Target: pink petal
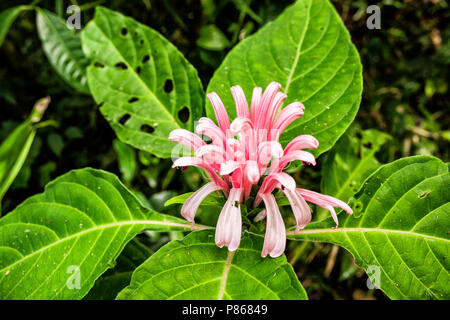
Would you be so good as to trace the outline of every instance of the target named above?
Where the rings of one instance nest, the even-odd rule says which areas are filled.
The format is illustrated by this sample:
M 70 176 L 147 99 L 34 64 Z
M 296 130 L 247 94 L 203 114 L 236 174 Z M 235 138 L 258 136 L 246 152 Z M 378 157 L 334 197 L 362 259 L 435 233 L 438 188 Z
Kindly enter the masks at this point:
M 268 253 L 272 258 L 278 257 L 284 252 L 286 244 L 286 232 L 284 223 L 277 204 L 273 195 L 271 194 L 263 194 L 262 198 L 265 204 L 267 217 L 267 222 L 263 248 L 261 256 L 266 257 Z
M 220 98 L 215 92 L 212 92 L 207 95 L 207 97 L 210 101 L 214 110 L 216 118 L 220 128 L 221 128 L 223 132 L 226 132 L 227 128 L 228 130 L 230 126 L 230 121 L 226 110 Z
M 257 123 L 256 122 L 256 117 L 258 113 L 260 106 L 262 92 L 262 88 L 260 87 L 255 87 L 253 91 L 251 105 L 251 114 L 250 118 L 253 124 Z
M 259 163 L 265 166 L 269 163 L 272 157 L 275 158 L 279 158 L 283 156 L 283 149 L 281 145 L 276 141 L 266 141 L 259 144 L 258 149 L 258 159 Z
M 233 134 L 238 134 L 242 132 L 253 128 L 253 124 L 252 123 L 248 118 L 239 117 L 235 119 L 234 119 L 230 126 L 230 129 Z
M 225 245 L 228 246 L 228 251 L 235 251 L 239 246 L 241 237 L 242 225 L 242 220 L 241 215 L 240 204 L 242 193 L 242 189 L 230 189 L 229 197 L 221 211 L 216 227 L 215 240 L 216 245 L 221 248 Z
M 181 214 L 186 220 L 190 222 L 194 222 L 194 218 L 197 211 L 201 203 L 209 194 L 213 192 L 221 189 L 221 187 L 217 185 L 213 182 L 209 182 L 202 187 L 191 195 L 184 203 L 181 209 Z
M 215 145 L 211 144 L 207 144 L 197 149 L 195 153 L 198 158 L 201 158 L 209 164 L 214 166 L 214 168 L 220 168 L 220 165 L 223 163 L 224 159 L 224 155 L 223 148 L 221 148 Z
M 285 188 L 289 189 L 292 191 L 294 191 L 296 187 L 296 183 L 294 179 L 289 175 L 287 173 L 282 172 L 278 173 L 271 174 L 265 178 L 258 193 L 259 194 L 264 194 L 271 193 L 274 189 L 278 183 Z
M 223 148 L 224 146 L 225 148 L 225 140 L 226 140 L 224 132 L 210 119 L 205 117 L 203 117 L 198 120 L 196 128 L 196 132 L 199 134 L 204 135 L 210 137 L 214 144 L 219 146 Z
M 260 172 L 259 167 L 256 161 L 252 160 L 249 160 L 246 162 L 245 173 L 248 180 L 251 184 L 257 184 L 260 178 Z
M 353 213 L 352 209 L 344 202 L 340 200 L 330 196 L 325 195 L 315 192 L 309 190 L 297 188 L 297 192 L 307 201 L 313 203 L 325 209 L 329 210 L 332 217 L 338 227 L 338 219 L 335 211 L 333 207 L 339 207 L 345 211 L 349 214 Z
M 257 111 L 256 118 L 256 122 L 255 127 L 257 128 L 261 128 L 270 129 L 267 127 L 265 127 L 266 118 L 268 117 L 268 111 L 271 105 L 273 100 L 278 92 L 280 90 L 281 86 L 279 83 L 275 82 L 271 82 L 267 87 L 262 97 L 261 101 L 260 106 Z
M 206 171 L 208 174 L 211 180 L 221 187 L 225 192 L 228 192 L 229 188 L 225 181 L 220 178 L 212 167 L 202 159 L 194 157 L 182 157 L 177 159 L 173 162 L 172 168 L 173 167 L 178 167 L 195 166 L 200 168 Z
M 311 212 L 309 207 L 305 200 L 295 191 L 292 191 L 286 188 L 283 191 L 289 201 L 294 215 L 296 220 L 296 231 L 304 228 L 311 220 Z
M 169 140 L 175 142 L 188 146 L 190 148 L 195 151 L 196 150 L 202 146 L 206 144 L 205 143 L 200 137 L 193 133 L 187 130 L 183 129 L 176 129 L 172 131 L 171 131 L 169 135 Z
M 284 154 L 288 154 L 290 152 L 295 150 L 308 149 L 315 149 L 318 147 L 319 143 L 317 139 L 310 135 L 300 135 L 295 138 L 291 141 L 289 142 L 284 151 Z
M 328 205 L 334 207 L 339 207 L 345 211 L 349 214 L 353 214 L 353 210 L 344 202 L 336 198 L 326 195 L 321 194 L 316 192 L 304 189 L 298 188 L 297 189 L 297 190 L 303 197 L 306 201 L 311 202 L 325 208 Z
M 237 114 L 237 117 L 249 118 L 249 110 L 247 101 L 244 93 L 242 89 L 242 88 L 238 85 L 231 87 L 231 92 L 235 101 Z
M 220 174 L 223 175 L 228 175 L 232 173 L 232 172 L 240 167 L 240 164 L 237 162 L 232 160 L 228 160 L 228 161 L 222 163 L 220 167 Z
M 306 151 L 300 150 L 294 150 L 289 153 L 284 155 L 280 160 L 279 165 L 279 169 L 281 170 L 290 162 L 297 160 L 301 160 L 301 161 L 309 163 L 316 166 L 316 162 L 314 156 L 310 153 Z
M 275 116 L 280 108 L 282 104 L 287 97 L 287 95 L 281 92 L 277 92 L 277 93 L 270 106 L 268 109 L 267 114 L 265 121 L 264 128 L 268 128 L 267 129 L 271 128 L 271 126 L 274 120 Z
M 284 108 L 279 114 L 275 120 L 272 127 L 271 136 L 271 140 L 278 140 L 280 135 L 286 128 L 290 124 L 295 120 L 303 116 L 304 112 L 304 107 L 302 103 L 298 102 L 293 102 Z

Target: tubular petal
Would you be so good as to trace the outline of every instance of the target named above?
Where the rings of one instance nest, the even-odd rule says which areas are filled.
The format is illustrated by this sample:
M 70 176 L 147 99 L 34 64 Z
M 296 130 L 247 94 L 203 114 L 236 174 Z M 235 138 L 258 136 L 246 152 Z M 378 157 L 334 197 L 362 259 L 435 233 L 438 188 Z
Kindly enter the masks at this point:
M 311 220 L 311 212 L 309 207 L 305 200 L 294 190 L 294 192 L 286 188 L 282 190 L 286 196 L 289 201 L 294 215 L 296 220 L 296 231 L 304 228 Z
M 278 158 L 282 157 L 283 153 L 283 149 L 281 145 L 276 141 L 266 141 L 259 144 L 258 149 L 258 159 L 259 163 L 263 165 L 267 165 L 270 161 L 272 157 L 274 158 Z
M 316 149 L 319 145 L 319 143 L 317 139 L 310 135 L 300 135 L 295 138 L 291 141 L 289 142 L 284 151 L 284 154 L 288 154 L 290 152 L 295 150 L 308 149 Z
M 298 188 L 297 190 L 302 196 L 306 201 L 311 202 L 324 208 L 327 209 L 326 206 L 339 207 L 345 211 L 349 214 L 353 214 L 353 210 L 344 202 L 340 200 L 330 196 L 321 194 L 316 192 L 304 189 Z
M 275 120 L 272 127 L 271 135 L 270 140 L 278 140 L 280 134 L 295 120 L 303 116 L 304 112 L 304 107 L 302 103 L 298 102 L 293 102 L 284 108 L 279 114 Z
M 228 130 L 230 126 L 230 121 L 226 110 L 220 98 L 215 92 L 212 92 L 207 95 L 207 97 L 210 101 L 215 113 L 216 118 L 220 128 L 221 128 L 223 132 L 226 132 L 227 128 Z
M 261 186 L 260 190 L 258 194 L 264 194 L 271 193 L 277 185 L 278 183 L 285 188 L 292 190 L 290 191 L 295 191 L 296 185 L 295 181 L 291 176 L 286 173 L 282 172 L 279 173 L 277 173 L 271 174 L 265 178 Z
M 198 121 L 196 128 L 196 132 L 199 134 L 207 136 L 211 139 L 214 144 L 219 146 L 223 148 L 225 145 L 225 135 L 221 129 L 210 119 L 205 117 L 201 117 Z
M 262 88 L 260 87 L 255 87 L 253 91 L 251 105 L 251 114 L 250 118 L 253 124 L 257 123 L 256 122 L 256 116 L 260 107 L 261 98 L 262 92 Z
M 226 192 L 228 192 L 229 188 L 225 181 L 220 178 L 216 173 L 214 169 L 207 163 L 203 160 L 199 158 L 193 157 L 181 157 L 174 161 L 172 167 L 178 167 L 195 166 L 201 168 L 207 172 L 211 180 L 212 180 L 218 185 Z
M 287 97 L 287 95 L 281 92 L 277 92 L 271 104 L 268 109 L 265 119 L 265 122 L 264 127 L 268 129 L 270 128 L 273 122 L 278 110 L 279 110 L 282 104 Z
M 286 232 L 284 223 L 277 204 L 273 195 L 271 194 L 265 194 L 261 196 L 266 206 L 267 222 L 263 248 L 261 256 L 266 257 L 268 253 L 272 258 L 278 257 L 284 252 L 286 244 Z
M 194 222 L 194 218 L 197 211 L 201 203 L 209 194 L 213 192 L 221 189 L 221 187 L 217 185 L 213 182 L 209 182 L 203 186 L 198 190 L 191 195 L 184 203 L 181 209 L 181 214 L 186 220 L 190 222 Z
M 216 245 L 221 248 L 225 245 L 228 246 L 228 251 L 235 251 L 239 247 L 241 236 L 242 226 L 242 222 L 240 206 L 240 202 L 242 193 L 242 189 L 234 189 L 234 188 L 230 190 L 229 196 L 221 212 L 216 226 L 215 241 Z
M 294 150 L 289 153 L 284 155 L 280 160 L 279 165 L 279 170 L 283 170 L 287 163 L 297 160 L 301 160 L 301 161 L 309 163 L 316 166 L 316 162 L 314 156 L 310 153 L 306 151 L 300 150 Z
M 187 130 L 183 129 L 176 129 L 172 131 L 171 131 L 169 135 L 169 140 L 173 142 L 177 142 L 184 145 L 189 147 L 190 148 L 195 151 L 196 150 L 201 147 L 205 145 L 205 143 L 200 137 L 193 133 Z
M 244 93 L 242 89 L 242 88 L 238 85 L 231 87 L 231 92 L 235 101 L 237 114 L 237 117 L 249 118 L 249 110 L 247 101 Z
M 269 129 L 264 126 L 268 111 L 269 108 L 278 91 L 280 90 L 281 86 L 279 83 L 275 82 L 271 82 L 267 87 L 262 97 L 261 101 L 260 106 L 256 115 L 256 122 L 255 127 L 258 128 L 262 128 Z

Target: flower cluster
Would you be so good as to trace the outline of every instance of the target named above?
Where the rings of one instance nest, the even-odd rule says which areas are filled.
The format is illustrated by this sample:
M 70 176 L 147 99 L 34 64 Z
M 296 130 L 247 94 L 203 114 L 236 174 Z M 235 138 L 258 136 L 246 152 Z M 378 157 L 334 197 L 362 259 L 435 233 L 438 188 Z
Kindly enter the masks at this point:
M 231 122 L 224 106 L 218 95 L 214 92 L 207 95 L 213 107 L 218 125 L 205 116 L 198 121 L 196 132 L 211 139 L 211 143 L 206 143 L 198 135 L 183 129 L 176 129 L 170 133 L 169 139 L 190 147 L 194 152 L 195 156 L 177 158 L 173 163 L 173 167 L 197 166 L 205 170 L 211 181 L 195 192 L 182 206 L 181 213 L 184 218 L 193 223 L 195 215 L 202 201 L 212 192 L 222 190 L 227 199 L 218 219 L 216 228 L 215 241 L 219 247 L 227 246 L 231 252 L 239 247 L 242 228 L 241 205 L 250 197 L 253 187 L 259 185 L 253 204 L 256 209 L 263 201 L 265 208 L 259 216 L 267 217 L 266 231 L 262 256 L 278 257 L 284 252 L 286 243 L 286 229 L 273 193 L 275 189 L 281 189 L 289 201 L 296 221 L 296 230 L 304 228 L 311 220 L 311 212 L 306 200 L 329 210 L 337 226 L 338 224 L 336 213 L 333 207 L 339 207 L 352 214 L 351 208 L 345 203 L 332 197 L 304 189 L 296 188 L 296 181 L 283 171 L 291 161 L 299 160 L 306 164 L 316 165 L 314 155 L 302 149 L 314 149 L 318 147 L 318 142 L 312 135 L 301 135 L 293 139 L 283 149 L 278 140 L 282 132 L 295 120 L 303 116 L 305 108 L 301 102 L 294 102 L 281 109 L 283 102 L 288 96 L 280 91 L 281 87 L 279 83 L 271 82 L 263 93 L 260 87 L 254 87 L 250 109 L 241 86 L 233 86 L 231 90 L 236 106 L 237 118 Z

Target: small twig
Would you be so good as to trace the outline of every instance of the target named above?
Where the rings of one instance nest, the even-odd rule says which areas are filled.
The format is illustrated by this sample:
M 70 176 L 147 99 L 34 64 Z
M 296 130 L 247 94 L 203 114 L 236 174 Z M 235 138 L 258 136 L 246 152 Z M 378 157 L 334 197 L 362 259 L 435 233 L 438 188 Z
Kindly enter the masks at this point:
M 336 260 L 337 255 L 339 250 L 339 246 L 337 245 L 333 245 L 332 249 L 328 257 L 326 267 L 324 271 L 324 275 L 327 279 L 328 278 L 332 271 L 334 267 Z

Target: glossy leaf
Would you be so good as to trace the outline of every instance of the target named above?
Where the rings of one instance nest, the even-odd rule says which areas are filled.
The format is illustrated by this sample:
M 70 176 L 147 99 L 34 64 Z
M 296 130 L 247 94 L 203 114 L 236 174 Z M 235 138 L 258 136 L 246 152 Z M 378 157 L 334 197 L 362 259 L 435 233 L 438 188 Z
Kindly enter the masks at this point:
M 65 21 L 58 16 L 44 9 L 37 9 L 36 21 L 38 33 L 41 40 L 44 51 L 50 63 L 54 69 L 63 80 L 72 87 L 80 92 L 89 94 L 85 72 L 89 62 L 84 55 L 81 46 L 81 41 L 79 35 L 67 27 Z
M 214 242 L 214 231 L 205 230 L 191 233 L 182 240 L 173 241 L 163 247 L 136 270 L 132 277 L 131 284 L 118 295 L 118 299 L 176 299 L 185 300 L 212 299 L 250 299 L 254 300 L 267 299 L 307 299 L 306 294 L 291 266 L 288 264 L 284 255 L 276 259 L 268 258 L 261 258 L 262 238 L 248 233 L 244 233 L 239 249 L 232 254 L 225 248 L 218 248 Z
M 50 101 L 50 98 L 43 98 L 36 103 L 30 116 L 21 124 L 4 140 L 0 146 L 0 204 L 4 195 L 20 171 L 27 157 L 34 139 L 36 132 L 34 127 L 34 123 L 39 122 Z
M 20 13 L 20 12 L 24 10 L 28 10 L 33 8 L 32 6 L 28 6 L 22 5 L 20 6 L 16 6 L 5 10 L 0 13 L 0 46 L 2 45 L 7 33 L 8 33 L 9 29 L 13 23 Z
M 103 171 L 91 169 L 81 169 L 72 171 L 58 178 L 46 186 L 45 192 L 30 198 L 0 220 L 0 299 L 78 299 L 83 297 L 93 285 L 95 280 L 109 268 L 114 265 L 115 260 L 127 242 L 143 230 L 163 231 L 176 230 L 190 230 L 191 224 L 182 219 L 160 214 L 144 207 L 121 183 L 114 175 Z
M 289 232 L 287 238 L 331 242 L 341 245 L 353 254 L 356 263 L 370 274 L 372 282 L 378 286 L 392 299 L 450 299 L 450 262 L 448 258 L 450 254 L 450 192 L 450 175 L 447 165 L 435 158 L 427 156 L 415 156 L 401 159 L 381 167 L 370 176 L 350 203 L 354 210 L 353 216 L 346 216 L 343 212 L 339 216 L 340 225 L 337 229 L 331 228 L 335 225 L 330 218 L 309 225 L 299 233 Z
M 169 132 L 177 128 L 193 129 L 193 123 L 203 114 L 204 102 L 203 90 L 196 71 L 175 47 L 158 33 L 148 27 L 118 13 L 102 7 L 97 7 L 95 17 L 85 28 L 82 33 L 83 50 L 94 63 L 87 70 L 89 87 L 97 103 L 101 104 L 101 111 L 116 133 L 120 140 L 135 147 L 152 153 L 160 157 L 170 157 L 172 149 L 176 144 L 168 141 Z
M 380 147 L 392 138 L 388 134 L 372 129 L 359 132 L 356 128 L 346 133 L 326 156 L 325 160 L 322 166 L 322 171 L 321 190 L 323 194 L 330 195 L 346 202 L 359 190 L 362 184 L 370 174 L 374 172 L 381 164 L 374 155 L 380 150 Z M 358 133 L 362 134 L 360 139 L 355 135 Z
M 84 299 L 91 300 L 113 300 L 122 289 L 129 285 L 133 271 L 147 259 L 152 254 L 151 250 L 135 238 L 128 243 L 124 248 L 122 252 L 117 259 L 117 263 L 115 267 L 104 273 L 95 283 L 94 287 L 90 290 L 88 294 Z
M 304 116 L 291 124 L 279 139 L 284 145 L 299 134 L 312 134 L 319 140 L 319 148 L 313 152 L 316 156 L 331 148 L 352 122 L 359 107 L 362 88 L 362 74 L 360 61 L 356 49 L 351 42 L 349 34 L 336 11 L 328 0 L 299 0 L 294 4 L 286 9 L 276 20 L 266 25 L 255 34 L 242 41 L 231 51 L 213 77 L 206 92 L 216 91 L 222 99 L 230 115 L 234 118 L 236 114 L 234 101 L 230 92 L 230 87 L 238 84 L 242 86 L 249 102 L 254 87 L 259 86 L 264 88 L 272 81 L 278 81 L 282 86 L 282 90 L 289 96 L 283 105 L 300 100 L 306 107 Z M 212 119 L 214 114 L 209 101 L 206 106 L 207 113 Z

